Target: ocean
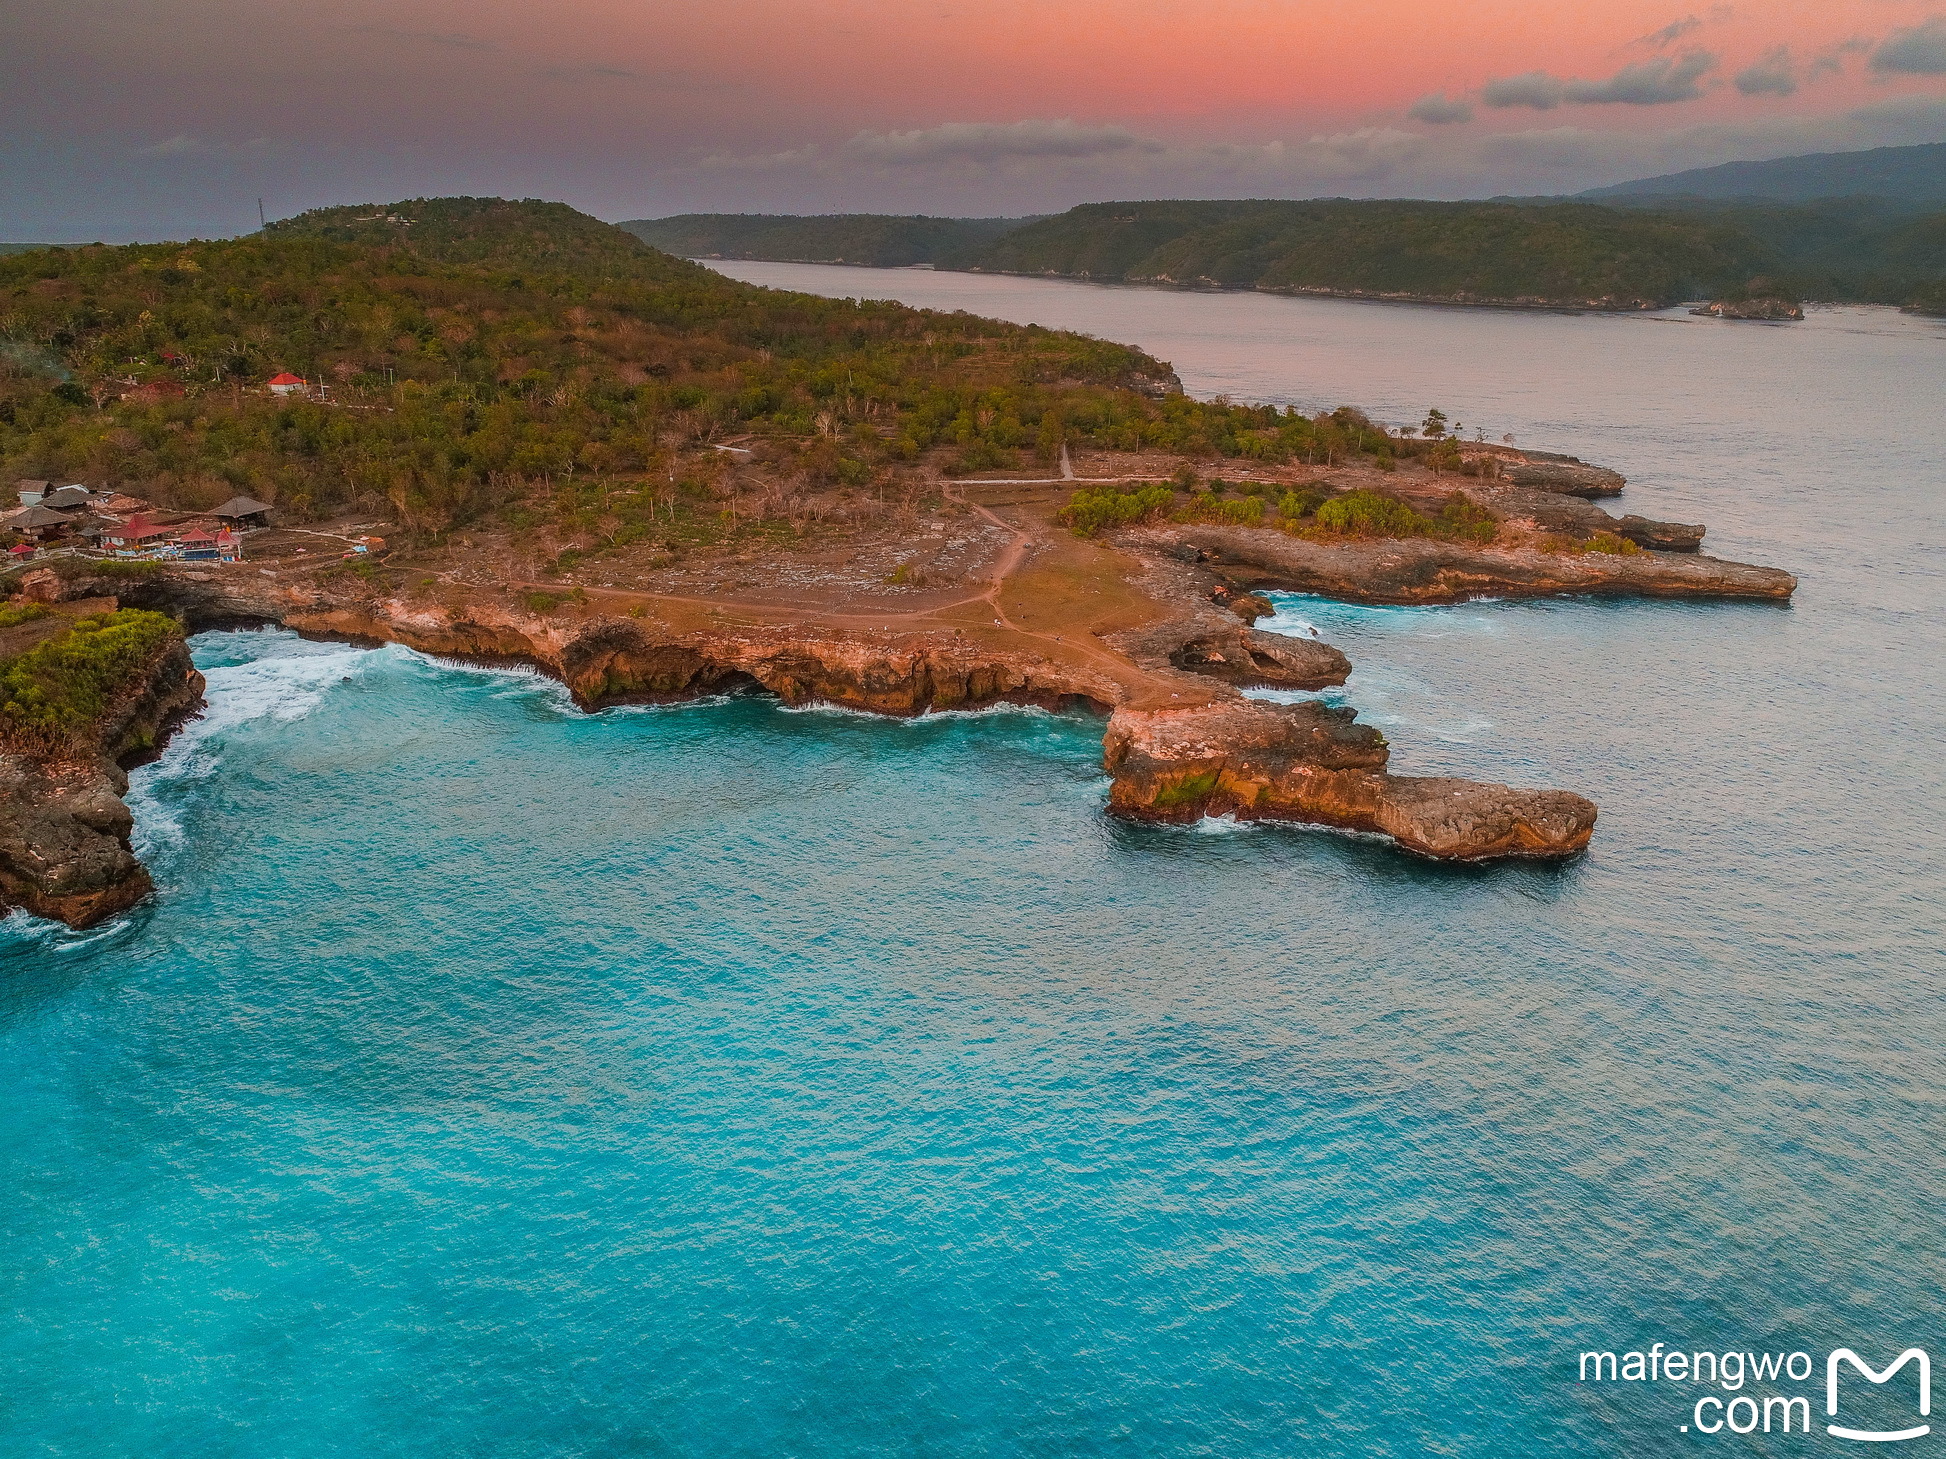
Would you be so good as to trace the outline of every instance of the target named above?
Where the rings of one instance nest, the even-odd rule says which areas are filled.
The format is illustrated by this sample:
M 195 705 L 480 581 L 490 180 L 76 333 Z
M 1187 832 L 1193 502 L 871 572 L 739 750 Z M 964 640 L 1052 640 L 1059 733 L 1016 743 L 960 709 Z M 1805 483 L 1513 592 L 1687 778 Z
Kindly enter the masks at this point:
M 77 935 L 17 915 L 0 924 L 0 1189 L 5 1189 L 0 1455 L 11 1456 L 1258 1456 L 1786 1454 L 1822 1444 L 1825 1353 L 1943 1352 L 1946 794 L 1942 787 L 1946 439 L 1937 425 L 1946 325 L 1871 309 L 1816 310 L 1803 326 L 1469 311 L 786 265 L 721 265 L 741 278 L 1031 319 L 1135 342 L 1174 362 L 1190 390 L 1415 419 L 1437 404 L 1469 428 L 1618 467 L 1632 482 L 1614 509 L 1711 524 L 1710 549 L 1799 574 L 1793 605 L 1493 601 L 1435 609 L 1359 608 L 1281 594 L 1272 627 L 1336 642 L 1357 666 L 1338 699 L 1386 731 L 1399 769 L 1577 789 L 1602 807 L 1590 853 L 1563 866 L 1440 867 L 1367 840 L 1293 827 L 1127 827 L 1105 818 L 1099 719 L 1007 710 L 896 722 L 748 696 L 583 715 L 546 679 L 252 630 L 198 636 L 211 709 L 136 777 L 131 803 L 160 894 L 119 923 Z M 1580 1381 L 1580 1352 L 1677 1349 L 1810 1355 L 1809 1382 Z M 1740 1395 L 1807 1394 L 1818 1434 L 1737 1433 Z

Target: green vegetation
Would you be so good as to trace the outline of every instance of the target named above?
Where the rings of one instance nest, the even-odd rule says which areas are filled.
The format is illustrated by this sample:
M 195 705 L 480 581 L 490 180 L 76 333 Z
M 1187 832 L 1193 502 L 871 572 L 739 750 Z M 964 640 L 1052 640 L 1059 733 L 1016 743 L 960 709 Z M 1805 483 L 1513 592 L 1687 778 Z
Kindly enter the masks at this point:
M 1300 520 L 1302 514 L 1290 512 L 1289 507 L 1307 505 L 1304 499 L 1287 495 L 1280 510 L 1286 528 L 1301 535 L 1330 538 L 1426 538 L 1483 545 L 1493 540 L 1498 530 L 1497 519 L 1461 492 L 1451 493 L 1437 516 L 1427 517 L 1399 500 L 1362 487 L 1321 501 L 1309 522 Z
M 1220 778 L 1220 771 L 1209 770 L 1188 775 L 1159 787 L 1150 801 L 1151 806 L 1157 809 L 1169 809 L 1203 800 L 1215 790 Z
M 650 245 L 678 257 L 750 259 L 900 267 L 933 262 L 978 247 L 1030 220 L 1018 218 L 946 218 L 860 214 L 811 216 L 731 214 L 689 214 L 659 219 L 629 221 L 618 225 Z
M 1837 302 L 1910 304 L 1927 289 L 1946 285 L 1946 213 L 1924 213 L 1892 201 L 1867 198 L 1828 199 L 1797 205 L 1770 202 L 1663 198 L 1652 202 L 1658 212 L 1732 227 L 1751 236 L 1771 254 L 1762 280 L 1730 281 L 1711 297 L 1728 299 L 1761 296 L 1760 281 L 1776 296 Z
M 1906 307 L 1912 312 L 1926 315 L 1946 316 L 1946 277 L 1916 291 Z
M 49 610 L 44 606 L 35 602 L 18 605 L 0 605 L 0 629 L 11 628 L 23 623 L 37 620 L 48 616 Z
M 179 624 L 165 615 L 139 610 L 122 610 L 102 617 L 78 619 L 70 631 L 41 644 L 0 667 L 0 739 L 20 748 L 49 751 L 78 741 L 111 710 L 133 679 L 182 634 Z
M 206 507 L 240 491 L 277 503 L 289 518 L 385 509 L 413 533 L 487 520 L 593 526 L 611 544 L 673 505 L 668 489 L 707 499 L 711 481 L 677 465 L 685 452 L 729 434 L 751 441 L 773 473 L 812 487 L 869 487 L 937 448 L 964 470 L 1000 468 L 1065 441 L 1117 449 L 1328 464 L 1358 450 L 1390 452 L 1385 435 L 1348 410 L 1313 421 L 1293 411 L 1170 395 L 1167 368 L 1133 348 L 1060 332 L 882 303 L 826 299 L 756 288 L 651 250 L 623 231 L 555 204 L 449 199 L 318 211 L 229 242 L 47 250 L 0 261 L 0 475 L 116 482 L 169 506 Z M 272 398 L 261 383 L 283 369 L 325 384 L 329 400 Z
M 986 246 L 945 257 L 946 266 L 1124 281 L 1468 301 L 1628 306 L 1731 297 L 1761 274 L 1792 296 L 1825 300 L 1903 304 L 1946 277 L 1946 214 L 1922 215 L 1896 201 L 1850 198 L 1795 205 L 1752 201 L 1617 198 L 1607 205 L 1549 200 L 1483 203 L 1327 201 L 1165 202 L 1093 204 L 1016 229 Z
M 1155 520 L 1174 506 L 1174 492 L 1166 485 L 1156 484 L 1125 492 L 1109 486 L 1078 489 L 1068 503 L 1055 515 L 1058 522 L 1071 528 L 1077 536 L 1092 537 L 1104 529 Z
M 1175 521 L 1241 526 L 1261 526 L 1264 514 L 1264 504 L 1260 497 L 1247 496 L 1240 500 L 1225 500 L 1211 493 L 1194 494 L 1185 506 L 1175 514 Z
M 1091 204 L 1016 230 L 956 264 L 991 271 L 1075 276 L 1107 280 L 1460 300 L 1627 306 L 1671 303 L 1749 276 L 1773 261 L 1764 245 L 1728 224 L 1581 204 L 1453 203 L 1333 201 L 1164 202 Z

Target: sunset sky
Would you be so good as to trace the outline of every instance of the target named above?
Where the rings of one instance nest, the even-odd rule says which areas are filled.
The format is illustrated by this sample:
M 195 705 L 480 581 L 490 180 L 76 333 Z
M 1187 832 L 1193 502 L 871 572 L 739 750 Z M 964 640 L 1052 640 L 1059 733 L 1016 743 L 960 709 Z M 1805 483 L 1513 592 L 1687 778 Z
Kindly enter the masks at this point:
M 1736 158 L 1946 140 L 1946 0 L 1829 0 L 1688 7 L 1651 0 L 1507 0 L 1443 6 L 1420 0 L 743 0 L 550 0 L 15 0 L 0 11 L 1 239 L 120 239 L 232 233 L 254 226 L 259 195 L 273 217 L 326 203 L 460 192 L 558 197 L 611 220 L 689 211 L 915 211 L 967 215 L 1051 211 L 1089 200 L 1166 196 L 1475 196 L 1563 191 Z

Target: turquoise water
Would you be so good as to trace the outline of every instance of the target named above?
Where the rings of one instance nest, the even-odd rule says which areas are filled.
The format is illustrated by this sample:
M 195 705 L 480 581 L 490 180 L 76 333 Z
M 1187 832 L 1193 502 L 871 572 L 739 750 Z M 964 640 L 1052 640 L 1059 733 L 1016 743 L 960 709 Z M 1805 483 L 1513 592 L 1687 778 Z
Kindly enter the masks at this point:
M 77 936 L 17 917 L 0 926 L 0 1185 L 6 1195 L 0 1456 L 1636 1455 L 1687 1452 L 1690 1388 L 1576 1384 L 1578 1350 L 1632 1348 L 1942 1350 L 1942 895 L 1941 444 L 1930 409 L 1940 337 L 1888 314 L 1831 316 L 1745 381 L 1748 410 L 1698 399 L 1684 383 L 1773 332 L 1371 308 L 1340 344 L 1347 374 L 1380 375 L 1395 330 L 1403 383 L 1455 328 L 1500 360 L 1500 419 L 1525 432 L 1568 410 L 1547 363 L 1594 324 L 1636 431 L 1604 426 L 1658 510 L 1724 525 L 1727 549 L 1804 573 L 1794 608 L 1557 602 L 1394 611 L 1282 597 L 1277 628 L 1322 631 L 1358 665 L 1342 696 L 1383 726 L 1402 766 L 1583 789 L 1603 806 L 1592 853 L 1564 867 L 1439 868 L 1349 836 L 1267 827 L 1126 828 L 1104 818 L 1098 721 L 1010 711 L 897 723 L 746 698 L 582 716 L 545 680 L 254 632 L 199 637 L 212 709 L 135 780 L 139 832 L 162 893 L 120 924 Z M 1779 1455 L 1834 1441 L 1721 1432 L 1705 1448 Z

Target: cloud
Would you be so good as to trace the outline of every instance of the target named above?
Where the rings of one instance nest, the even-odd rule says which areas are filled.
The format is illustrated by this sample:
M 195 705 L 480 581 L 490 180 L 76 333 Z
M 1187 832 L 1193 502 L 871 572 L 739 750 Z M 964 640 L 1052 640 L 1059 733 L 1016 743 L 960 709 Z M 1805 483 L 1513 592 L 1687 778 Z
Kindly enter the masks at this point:
M 1659 29 L 1638 38 L 1628 44 L 1656 49 L 1664 49 L 1706 25 L 1724 23 L 1733 18 L 1734 10 L 1729 4 L 1718 3 L 1711 6 L 1704 18 L 1693 13 L 1682 17 Z
M 1894 32 L 1871 56 L 1870 65 L 1873 70 L 1885 74 L 1946 75 L 1946 16 L 1934 15 L 1918 26 Z
M 1088 126 L 1066 119 L 1033 120 L 1004 123 L 950 122 L 923 129 L 883 132 L 862 131 L 835 147 L 814 143 L 774 153 L 749 156 L 711 154 L 700 165 L 714 169 L 770 171 L 791 170 L 921 169 L 940 165 L 982 169 L 1036 162 L 1074 162 L 1128 155 L 1155 155 L 1168 150 L 1164 143 L 1118 126 Z
M 1461 123 L 1471 121 L 1474 114 L 1472 106 L 1464 100 L 1447 98 L 1443 93 L 1436 93 L 1422 98 L 1411 107 L 1408 114 L 1412 119 L 1433 124 Z
M 1661 105 L 1697 99 L 1703 93 L 1699 81 L 1718 64 L 1716 54 L 1696 48 L 1677 58 L 1663 57 L 1626 67 L 1607 80 L 1599 82 L 1569 81 L 1566 85 L 1566 99 L 1571 102 L 1589 104 Z
M 895 166 L 919 165 L 946 160 L 989 165 L 1015 159 L 1046 158 L 1077 159 L 1132 152 L 1162 152 L 1165 145 L 1119 126 L 1087 126 L 1065 120 L 1027 120 L 1011 123 L 948 123 L 924 129 L 878 133 L 859 132 L 842 149 L 848 158 L 875 164 Z
M 1701 78 L 1715 68 L 1718 59 L 1714 52 L 1694 48 L 1678 58 L 1660 57 L 1628 65 L 1607 80 L 1593 81 L 1556 78 L 1541 70 L 1489 81 L 1482 89 L 1481 97 L 1486 106 L 1503 109 L 1522 107 L 1549 111 L 1563 104 L 1603 104 L 1658 105 L 1694 100 L 1702 95 Z
M 1788 47 L 1780 45 L 1765 53 L 1763 57 L 1737 74 L 1734 79 L 1736 90 L 1746 96 L 1768 95 L 1789 96 L 1798 90 L 1795 67 Z
M 1703 26 L 1704 21 L 1692 13 L 1638 39 L 1636 43 L 1662 49 Z
M 1482 89 L 1481 98 L 1485 105 L 1494 108 L 1526 107 L 1538 110 L 1548 110 L 1559 106 L 1564 99 L 1566 84 L 1543 71 L 1537 70 L 1516 76 L 1488 81 Z
M 1677 112 L 1678 125 L 1556 123 L 1560 110 L 1525 127 L 1505 125 L 1523 113 L 1483 113 L 1469 126 L 1384 125 L 1354 130 L 1222 140 L 1143 134 L 1133 146 L 1104 129 L 1075 123 L 971 123 L 784 145 L 761 156 L 693 158 L 660 174 L 667 211 L 888 212 L 962 215 L 1058 212 L 1082 201 L 1136 198 L 1484 197 L 1557 194 L 1726 162 L 1946 140 L 1946 95 L 1889 95 L 1873 106 L 1824 114 L 1777 109 L 1706 121 Z M 1565 113 L 1572 119 L 1616 116 L 1597 108 Z M 887 161 L 889 138 L 899 159 Z
M 1873 48 L 1873 42 L 1869 37 L 1856 36 L 1826 47 L 1812 59 L 1805 72 L 1806 80 L 1813 80 L 1825 74 L 1842 74 L 1844 67 L 1844 57 L 1848 55 L 1869 53 Z

